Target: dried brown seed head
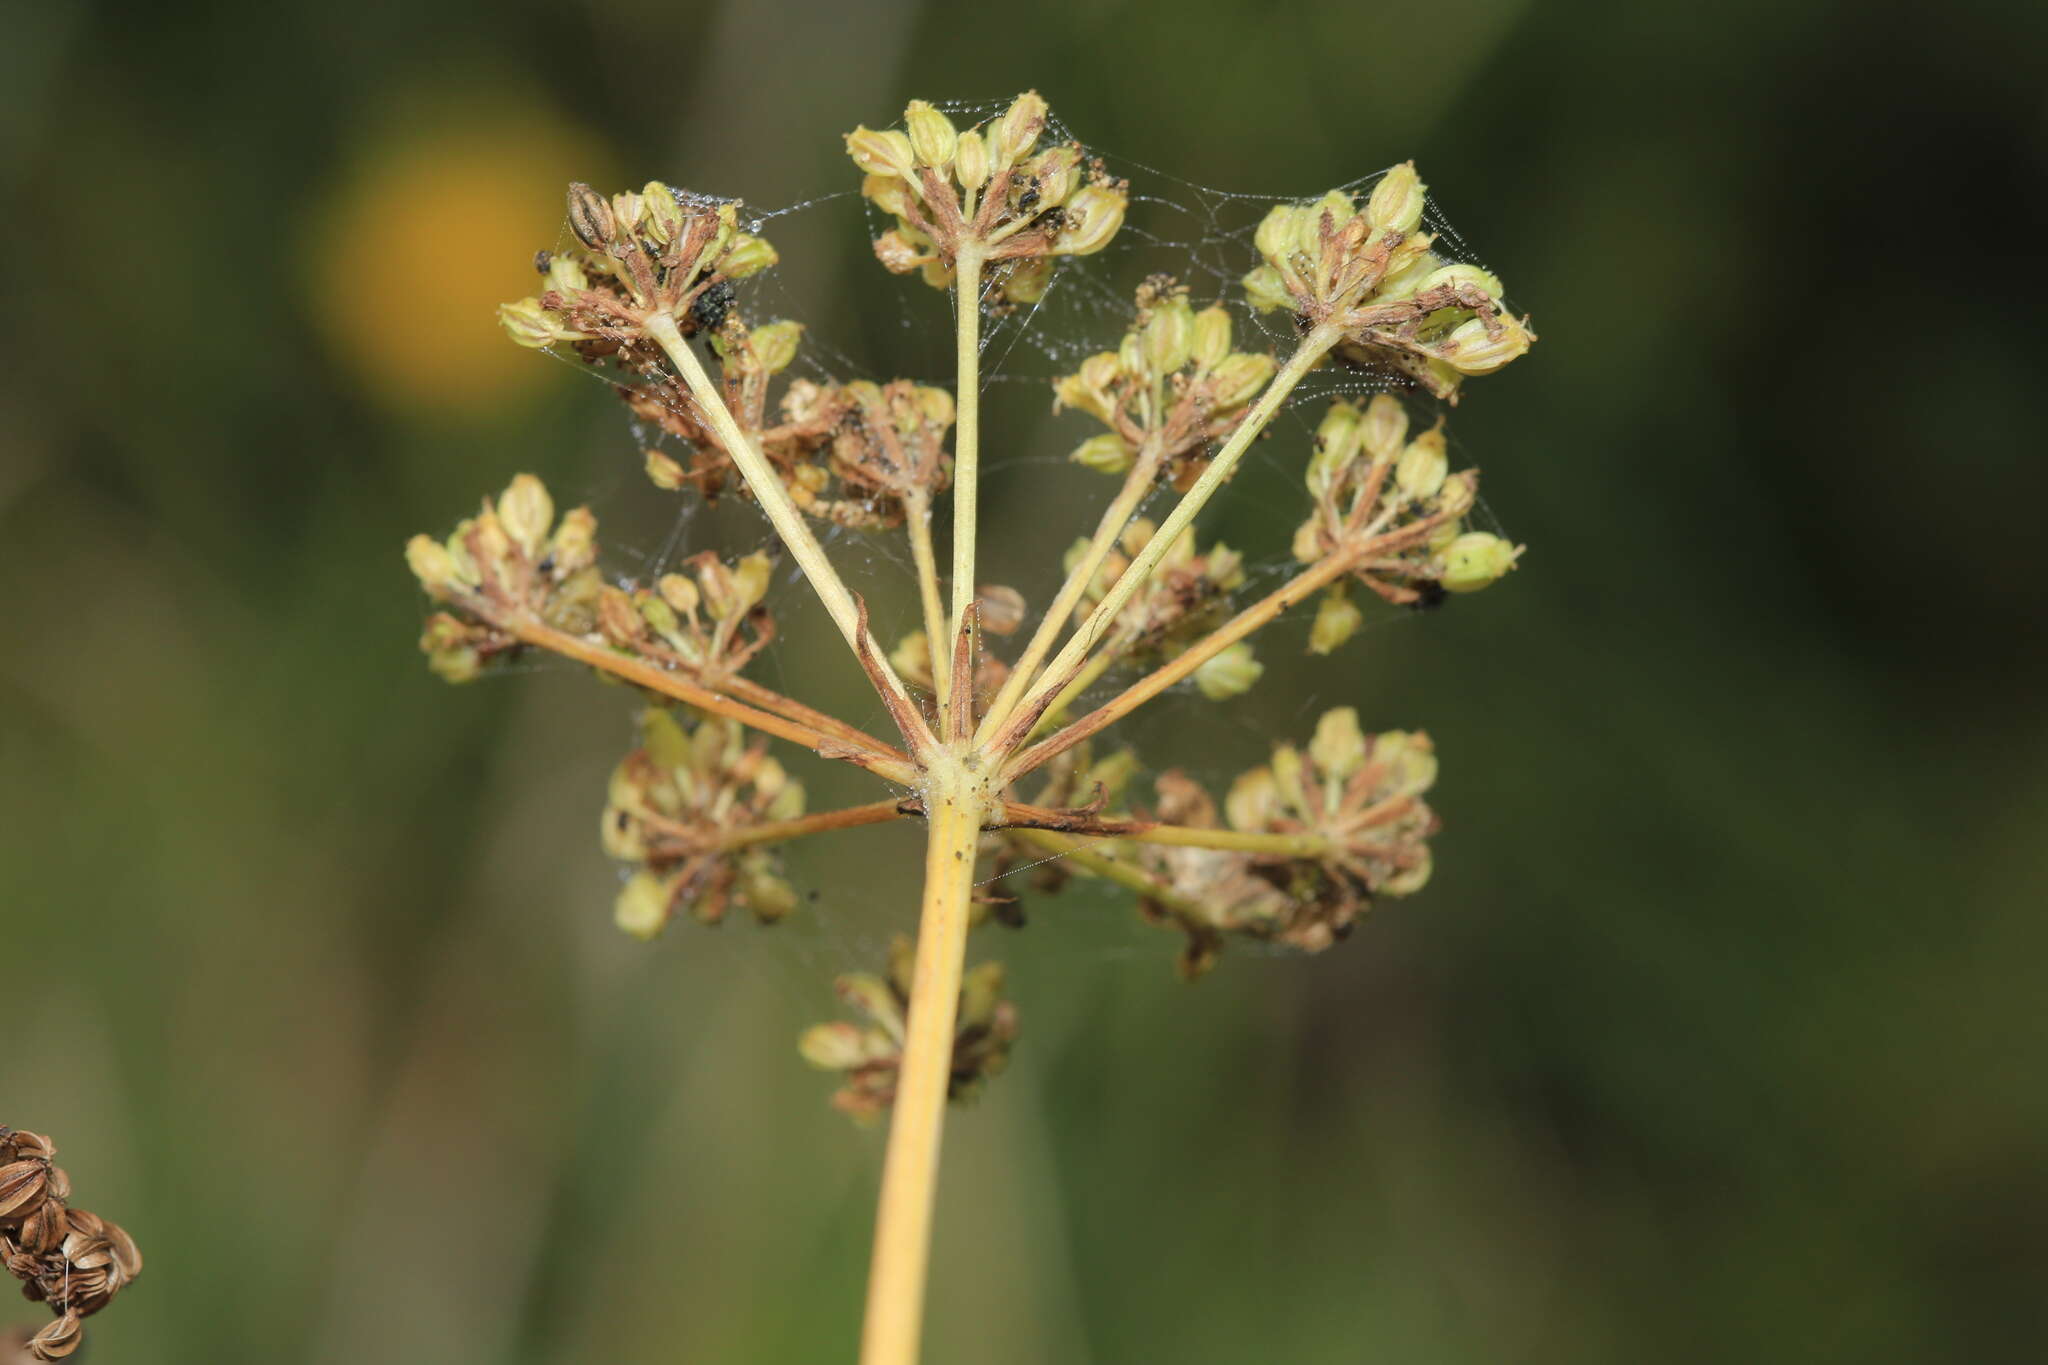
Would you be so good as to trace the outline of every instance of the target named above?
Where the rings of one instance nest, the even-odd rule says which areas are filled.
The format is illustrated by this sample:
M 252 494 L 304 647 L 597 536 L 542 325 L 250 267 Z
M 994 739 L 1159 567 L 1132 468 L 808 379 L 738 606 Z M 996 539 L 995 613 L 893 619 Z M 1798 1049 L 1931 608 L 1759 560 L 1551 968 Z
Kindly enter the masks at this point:
M 617 225 L 610 203 L 590 186 L 582 182 L 574 182 L 568 189 L 568 215 L 572 231 L 585 246 L 593 250 L 604 250 L 609 246 L 617 231 Z
M 132 1238 L 116 1224 L 84 1210 L 69 1208 L 70 1182 L 64 1171 L 51 1163 L 55 1145 L 39 1135 L 0 1127 L 0 1216 L 0 1265 L 22 1282 L 25 1298 L 50 1305 L 59 1318 L 33 1335 L 16 1333 L 13 1340 L 28 1360 L 61 1360 L 77 1349 L 82 1337 L 82 1319 L 100 1310 L 141 1272 L 142 1259 Z

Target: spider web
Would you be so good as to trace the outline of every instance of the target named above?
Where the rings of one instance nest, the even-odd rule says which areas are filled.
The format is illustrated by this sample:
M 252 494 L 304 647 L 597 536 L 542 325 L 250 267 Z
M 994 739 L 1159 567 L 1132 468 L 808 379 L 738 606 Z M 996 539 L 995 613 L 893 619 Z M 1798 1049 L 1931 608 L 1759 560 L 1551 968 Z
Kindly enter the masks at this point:
M 1067 451 L 1100 428 L 1081 414 L 1051 415 L 1052 382 L 1095 352 L 1113 349 L 1132 323 L 1136 285 L 1163 274 L 1186 286 L 1195 308 L 1219 304 L 1231 311 L 1234 349 L 1288 353 L 1297 339 L 1290 315 L 1254 313 L 1238 283 L 1259 261 L 1252 234 L 1273 204 L 1316 199 L 1328 186 L 1237 192 L 1205 186 L 1082 142 L 1088 158 L 1129 186 L 1129 214 L 1110 246 L 1089 258 L 1062 258 L 1041 301 L 1012 307 L 985 292 L 981 332 L 983 581 L 1016 585 L 1033 609 L 1019 635 L 997 649 L 1013 656 L 1055 590 L 1066 546 L 1091 532 L 1117 483 L 1068 461 Z M 776 244 L 782 263 L 740 284 L 737 303 L 751 324 L 790 318 L 805 323 L 802 346 L 784 380 L 911 379 L 953 389 L 954 322 L 951 297 L 913 277 L 887 277 L 866 245 L 894 224 L 852 188 L 859 173 L 847 166 L 847 188 L 772 210 L 743 204 L 742 225 Z M 827 983 L 839 971 L 880 969 L 891 937 L 915 931 L 915 880 L 905 897 L 855 886 L 849 844 L 876 831 L 798 841 L 783 858 L 803 902 L 789 920 L 758 936 L 732 924 L 721 933 L 737 970 L 759 976 L 817 1018 L 831 1009 Z M 1226 530 L 1246 561 L 1239 603 L 1256 599 L 1296 572 L 1287 537 L 1310 507 L 1301 481 L 1319 419 L 1331 400 L 1399 390 L 1415 423 L 1426 426 L 1438 405 L 1389 377 L 1325 367 L 1300 384 L 1196 526 L 1204 547 Z M 649 425 L 631 421 L 614 470 L 594 478 L 585 491 L 600 515 L 609 569 L 643 583 L 708 547 L 730 558 L 780 544 L 750 500 L 655 493 L 639 473 L 644 448 L 679 454 L 677 440 Z M 1161 768 L 1182 767 L 1219 797 L 1235 772 L 1263 761 L 1274 739 L 1304 740 L 1329 699 L 1312 689 L 1290 707 L 1260 687 L 1223 704 L 1190 696 L 1186 683 L 1096 742 L 1101 753 L 1132 737 L 1142 765 L 1128 798 L 1145 804 Z M 1023 896 L 1032 922 L 1030 957 L 1062 968 L 1140 960 L 1167 971 L 1178 940 L 1139 923 L 1128 891 L 1077 877 L 1057 896 L 1032 895 L 1027 884 L 1050 856 L 983 883 L 979 894 Z M 867 597 L 883 647 L 921 626 L 910 555 L 900 531 L 857 531 L 811 523 L 849 585 Z M 846 653 L 793 562 L 785 558 L 768 601 L 782 638 L 751 669 L 767 685 L 817 704 L 818 659 Z M 782 757 L 812 792 L 811 810 L 875 799 L 870 776 L 784 751 Z M 1256 638 L 1269 670 L 1304 655 L 1308 614 L 1299 608 Z M 844 718 L 879 736 L 894 733 L 884 709 L 864 686 L 836 694 Z M 1444 260 L 1484 265 L 1432 201 L 1423 219 Z M 978 930 L 969 958 L 1020 956 L 1025 944 L 992 926 Z M 1007 100 L 940 104 L 961 129 L 1001 115 Z M 1136 671 L 1112 668 L 1072 710 L 1078 715 L 1129 685 Z M 1356 592 L 1372 633 L 1415 619 Z M 911 871 L 916 869 L 917 830 L 889 829 Z M 1161 519 L 1178 495 L 1153 493 L 1138 515 Z M 943 570 L 950 511 L 943 497 L 934 516 Z M 609 387 L 613 374 L 560 354 L 557 360 Z M 1363 199 L 1384 169 L 1338 187 Z M 1081 141 L 1055 117 L 1045 142 Z M 1470 519 L 1501 531 L 1482 501 Z M 1452 431 L 1453 467 L 1470 465 Z M 1059 509 L 1059 522 L 1040 519 L 1043 505 Z M 556 246 L 573 244 L 565 223 Z

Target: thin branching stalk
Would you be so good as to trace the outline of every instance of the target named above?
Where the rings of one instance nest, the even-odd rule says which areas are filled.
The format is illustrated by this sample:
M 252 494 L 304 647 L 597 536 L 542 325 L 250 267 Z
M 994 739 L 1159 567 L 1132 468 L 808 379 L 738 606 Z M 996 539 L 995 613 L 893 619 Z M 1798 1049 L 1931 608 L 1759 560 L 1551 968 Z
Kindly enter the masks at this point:
M 1154 697 L 1185 680 L 1211 658 L 1270 623 L 1280 615 L 1349 571 L 1359 556 L 1342 552 L 1326 557 L 1244 611 L 1175 658 L 1159 667 L 1095 710 L 1061 728 L 1050 737 L 1010 758 L 1003 771 L 1007 780 L 1014 780 L 1035 770 L 1054 757 L 1118 721 Z
M 915 718 L 917 713 L 903 684 L 866 627 L 861 608 L 792 501 L 778 473 L 738 425 L 717 389 L 667 313 L 656 311 L 647 315 L 644 327 L 675 366 L 703 414 L 848 643 L 866 663 L 893 716 Z M 936 742 L 919 721 L 903 737 L 914 753 Z
M 984 741 L 1006 721 L 1028 686 L 1037 679 L 1039 667 L 1150 489 L 1157 476 L 1160 462 L 1158 445 L 1154 441 L 1141 450 L 1116 497 L 1105 510 L 1083 557 L 1061 586 L 984 718 L 978 738 Z
M 837 717 L 830 715 L 739 675 L 728 675 L 718 679 L 715 686 L 718 691 L 814 729 L 821 733 L 854 746 L 908 764 L 908 756 L 898 747 L 891 745 Z
M 1204 908 L 1197 902 L 1180 894 L 1165 882 L 1115 855 L 1116 844 L 1108 840 L 1076 837 L 1053 831 L 1026 828 L 1016 831 L 1019 839 L 1138 894 L 1184 918 L 1200 921 Z
M 718 832 L 714 837 L 706 839 L 700 827 L 688 821 L 673 819 L 640 803 L 628 807 L 632 816 L 651 830 L 670 836 L 678 845 L 693 852 L 727 852 L 765 844 L 786 842 L 818 834 L 906 818 L 909 813 L 900 801 L 881 801 L 777 821 L 770 821 Z
M 1025 739 L 1025 743 L 1057 729 L 1067 718 L 1068 709 L 1076 702 L 1106 673 L 1119 662 L 1117 655 L 1127 640 L 1119 637 L 1087 662 L 1081 670 L 1054 700 Z
M 899 801 L 885 800 L 780 821 L 763 823 L 732 832 L 720 841 L 720 848 L 733 849 L 768 843 L 788 841 L 816 834 L 905 819 L 908 813 Z
M 912 786 L 917 782 L 916 770 L 905 760 L 849 743 L 844 736 L 830 734 L 722 695 L 641 660 L 533 621 L 503 621 L 500 627 L 523 642 L 591 666 L 639 686 L 803 746 L 821 754 L 851 762 L 893 782 Z
M 1042 712 L 1079 672 L 1129 599 L 1151 579 L 1173 544 L 1235 468 L 1241 458 L 1298 384 L 1341 339 L 1341 332 L 1329 326 L 1312 329 L 1286 364 L 1279 369 L 1249 413 L 1188 492 L 1183 496 L 1147 544 L 1043 672 L 987 746 L 997 753 L 1005 752 L 1033 728 Z
M 932 537 L 932 513 L 929 495 L 920 487 L 906 494 L 904 500 L 906 529 L 918 582 L 927 642 L 940 715 L 946 714 L 951 693 L 951 650 L 944 645 L 949 638 L 946 628 L 947 619 Z
M 1005 781 L 1029 774 L 1054 757 L 1118 721 L 1153 698 L 1193 675 L 1196 670 L 1232 645 L 1251 636 L 1309 597 L 1387 550 L 1391 539 L 1413 540 L 1453 515 L 1448 512 L 1420 520 L 1398 537 L 1361 538 L 1329 554 L 1094 711 L 1074 721 L 1041 742 L 1013 755 L 1003 767 Z
M 903 1060 L 892 1115 L 877 1217 L 862 1352 L 862 1365 L 914 1365 L 918 1358 L 933 1204 L 954 1046 L 955 1018 L 965 955 L 968 907 L 985 804 L 979 788 L 953 760 L 928 770 L 925 803 L 929 825 L 925 893 L 920 917 Z M 968 246 L 956 257 L 956 355 L 952 611 L 946 634 L 930 639 L 935 674 L 942 656 L 953 655 L 957 674 L 941 699 L 941 732 L 950 736 L 971 727 L 974 695 L 971 654 L 955 650 L 971 626 L 967 618 L 975 598 L 978 477 L 980 250 Z
M 956 356 L 954 476 L 953 487 L 952 608 L 948 634 L 931 642 L 934 656 L 951 649 L 955 638 L 964 629 L 977 594 L 977 547 L 979 474 L 979 337 L 982 254 L 979 245 L 964 245 L 956 259 Z M 953 706 L 973 706 L 972 679 L 962 679 Z
M 1174 825 L 1147 821 L 1098 819 L 1087 813 L 1051 809 L 1018 802 L 1005 802 L 1001 810 L 1004 827 L 1014 829 L 1042 829 L 1097 838 L 1176 846 L 1211 848 L 1271 855 L 1280 858 L 1316 858 L 1330 852 L 1330 841 L 1322 836 Z

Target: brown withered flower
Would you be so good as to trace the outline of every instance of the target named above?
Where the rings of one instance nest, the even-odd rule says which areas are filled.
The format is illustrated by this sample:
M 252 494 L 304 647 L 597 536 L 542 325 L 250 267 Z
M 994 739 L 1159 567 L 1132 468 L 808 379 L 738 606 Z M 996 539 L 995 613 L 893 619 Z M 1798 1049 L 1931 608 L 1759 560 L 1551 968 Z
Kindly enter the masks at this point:
M 46 1302 L 58 1316 L 38 1332 L 18 1331 L 15 1342 L 35 1361 L 55 1361 L 71 1355 L 82 1341 L 82 1320 L 104 1308 L 141 1271 L 142 1259 L 131 1237 L 115 1223 L 68 1204 L 71 1188 L 67 1174 L 53 1163 L 55 1145 L 41 1135 L 0 1126 L 0 1264 L 23 1283 L 23 1294 L 32 1302 Z
M 841 387 L 842 417 L 830 444 L 830 469 L 840 483 L 836 499 L 815 498 L 806 509 L 843 525 L 882 528 L 899 526 L 909 514 L 929 515 L 930 499 L 944 489 L 950 468 L 944 445 L 955 416 L 954 398 L 944 389 L 897 380 L 883 386 L 860 380 Z

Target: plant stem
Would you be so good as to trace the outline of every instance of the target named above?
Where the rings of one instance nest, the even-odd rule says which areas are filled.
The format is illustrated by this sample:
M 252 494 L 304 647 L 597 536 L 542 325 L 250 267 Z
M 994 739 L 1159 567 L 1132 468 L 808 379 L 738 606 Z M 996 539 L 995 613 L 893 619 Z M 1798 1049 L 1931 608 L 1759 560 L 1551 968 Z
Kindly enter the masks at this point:
M 830 756 L 843 758 L 891 781 L 914 786 L 918 780 L 917 771 L 905 760 L 870 751 L 838 735 L 831 735 L 814 728 L 730 698 L 633 657 L 530 620 L 499 620 L 478 610 L 478 614 L 527 644 L 543 648 L 662 694 Z
M 672 838 L 680 849 L 689 854 L 739 849 L 766 843 L 783 842 L 815 834 L 868 825 L 906 817 L 909 813 L 894 799 L 831 810 L 791 819 L 746 826 L 706 838 L 702 825 L 668 816 L 644 804 L 628 803 L 624 806 L 644 825 Z
M 899 749 L 844 721 L 743 677 L 734 675 L 721 678 L 715 690 L 802 724 L 859 748 L 870 749 L 882 755 L 908 763 L 908 757 Z
M 917 941 L 906 1036 L 881 1184 L 860 1365 L 917 1365 L 941 1140 L 952 1067 L 957 1011 L 977 850 L 986 803 L 981 784 L 954 760 L 933 765 L 924 794 L 929 823 L 925 887 Z
M 875 824 L 906 817 L 896 800 L 884 800 L 878 802 L 821 812 L 801 817 L 751 826 L 738 830 L 721 841 L 721 847 L 729 849 L 790 840 L 814 834 Z
M 1078 866 L 1154 901 L 1186 919 L 1201 922 L 1204 918 L 1203 908 L 1137 867 L 1104 850 L 1097 842 L 1051 831 L 1022 828 L 1014 831 L 1021 839 L 1064 857 Z
M 1314 858 L 1330 852 L 1330 839 L 1318 834 L 1293 834 L 1186 826 L 1156 825 L 1136 827 L 1125 831 L 1109 830 L 1107 836 L 1142 843 L 1245 852 L 1297 859 Z
M 1317 365 L 1342 336 L 1336 328 L 1324 324 L 1308 334 L 1191 489 L 1179 501 L 1145 547 L 1121 575 L 1015 709 L 1006 726 L 1014 730 L 1025 715 L 1036 721 L 1033 705 L 1065 687 L 1129 599 L 1149 580 L 1176 540 L 1231 473 L 1238 462 L 1302 378 Z
M 1158 462 L 1155 451 L 1149 448 L 1139 454 L 1120 492 L 1103 514 L 1086 553 L 1067 578 L 1016 663 L 1006 683 L 993 702 L 975 738 L 984 743 L 1009 716 L 1027 687 L 1036 680 L 1038 668 L 1157 476 Z
M 952 654 L 932 537 L 930 497 L 920 486 L 904 494 L 905 520 L 921 596 L 926 635 L 938 703 L 942 716 L 949 703 Z
M 1053 701 L 1032 731 L 1027 740 L 1057 727 L 1067 708 L 1077 700 L 1106 672 L 1118 661 L 1118 648 L 1113 646 L 1100 652 L 1085 665 L 1081 671 Z
M 883 689 L 893 715 L 917 717 L 899 677 L 863 625 L 857 603 L 787 493 L 779 474 L 740 428 L 696 355 L 691 351 L 669 314 L 651 310 L 644 319 L 644 330 L 664 351 L 686 384 L 701 413 L 744 478 L 767 517 L 795 559 L 856 655 L 861 655 L 864 637 L 868 655 L 875 661 L 877 686 Z M 904 735 L 913 752 L 932 743 L 928 729 L 922 734 Z
M 1084 814 L 1006 801 L 1002 809 L 1003 827 L 1011 829 L 1038 829 L 1093 838 L 1247 852 L 1287 858 L 1315 858 L 1330 852 L 1330 841 L 1321 834 L 1248 831 L 1225 828 L 1185 826 L 1133 820 L 1099 820 Z
M 933 655 L 950 654 L 978 592 L 976 574 L 979 470 L 979 351 L 980 287 L 984 248 L 977 242 L 963 242 L 957 251 L 955 292 L 956 328 L 955 441 L 953 486 L 952 609 L 947 635 L 932 640 Z M 971 706 L 973 689 L 971 679 L 964 679 L 953 704 Z
M 1334 551 L 1170 661 L 1103 705 L 1013 758 L 1004 768 L 1004 781 L 1013 781 L 1103 729 L 1195 672 L 1203 663 L 1258 630 L 1325 585 L 1344 575 L 1371 548 L 1371 541 Z

